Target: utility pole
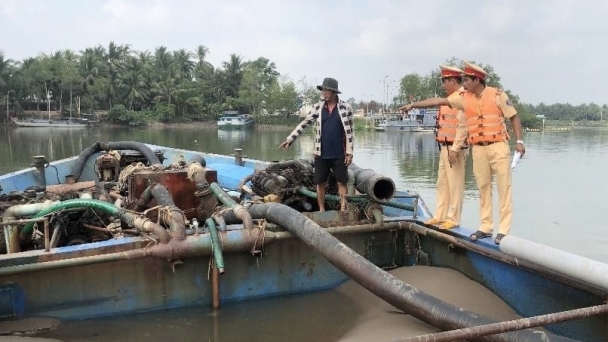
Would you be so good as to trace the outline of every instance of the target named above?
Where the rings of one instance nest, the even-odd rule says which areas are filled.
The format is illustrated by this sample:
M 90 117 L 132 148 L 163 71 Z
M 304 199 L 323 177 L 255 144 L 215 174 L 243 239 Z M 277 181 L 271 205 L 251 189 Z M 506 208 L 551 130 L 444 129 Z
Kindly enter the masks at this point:
M 386 98 L 387 96 L 386 80 L 389 76 L 390 75 L 386 75 L 383 80 L 383 89 L 385 96 Z M 387 103 L 385 101 L 383 108 L 383 112 L 386 112 L 386 107 Z

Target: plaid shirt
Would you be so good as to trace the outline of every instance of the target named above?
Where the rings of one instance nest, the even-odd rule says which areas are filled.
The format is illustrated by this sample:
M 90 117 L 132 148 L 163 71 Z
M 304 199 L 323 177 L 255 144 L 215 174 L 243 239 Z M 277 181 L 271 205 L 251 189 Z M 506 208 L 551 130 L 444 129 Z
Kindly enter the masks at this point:
M 315 134 L 314 155 L 321 156 L 321 136 L 322 132 L 321 121 L 321 112 L 325 102 L 320 100 L 307 115 L 302 122 L 300 122 L 287 138 L 286 140 L 290 145 L 306 128 L 309 124 L 315 123 Z M 353 118 L 352 108 L 349 104 L 339 99 L 337 106 L 341 117 L 346 139 L 345 154 L 353 155 L 354 145 Z

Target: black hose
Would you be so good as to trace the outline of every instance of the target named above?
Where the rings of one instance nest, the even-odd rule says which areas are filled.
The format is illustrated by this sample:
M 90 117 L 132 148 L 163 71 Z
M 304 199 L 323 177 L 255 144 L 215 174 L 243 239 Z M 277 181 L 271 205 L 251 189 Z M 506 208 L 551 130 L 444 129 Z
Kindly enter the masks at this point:
M 160 184 L 155 184 L 151 190 L 152 195 L 156 200 L 159 205 L 165 206 L 169 207 L 170 214 L 165 217 L 165 222 L 169 227 L 173 239 L 181 240 L 186 238 L 185 229 L 185 222 L 186 220 L 182 212 L 174 203 L 172 196 L 164 185 Z
M 118 142 L 96 142 L 83 150 L 77 159 L 72 171 L 72 175 L 77 182 L 89 157 L 98 152 L 112 150 L 135 150 L 141 152 L 151 165 L 158 164 L 162 164 L 154 152 L 148 146 L 143 143 L 131 141 L 122 141 Z
M 360 192 L 369 195 L 374 201 L 389 201 L 394 195 L 396 191 L 394 182 L 389 178 L 377 173 L 370 169 L 363 169 L 354 164 L 350 164 L 348 168 L 355 174 L 355 187 Z
M 206 161 L 203 156 L 196 154 L 192 156 L 188 162 L 188 164 L 195 162 L 197 162 L 202 165 L 200 166 L 206 167 Z
M 247 208 L 251 216 L 257 218 L 264 218 L 285 228 L 297 236 L 305 243 L 316 250 L 331 263 L 355 281 L 379 297 L 402 311 L 438 328 L 444 330 L 450 330 L 489 324 L 496 322 L 472 312 L 444 302 L 404 282 L 378 267 L 345 245 L 306 216 L 291 208 L 277 203 L 267 203 L 265 204 L 253 204 Z M 511 342 L 536 341 L 557 341 L 562 342 L 575 340 L 540 331 L 529 329 L 472 339 L 471 341 Z M 227 214 L 224 218 L 228 221 L 235 219 Z
M 267 171 L 276 172 L 289 167 L 294 167 L 298 169 L 303 172 L 306 171 L 312 172 L 313 168 L 313 166 L 304 162 L 305 161 L 299 160 L 287 160 L 289 161 L 278 162 L 274 162 L 268 165 L 266 168 Z

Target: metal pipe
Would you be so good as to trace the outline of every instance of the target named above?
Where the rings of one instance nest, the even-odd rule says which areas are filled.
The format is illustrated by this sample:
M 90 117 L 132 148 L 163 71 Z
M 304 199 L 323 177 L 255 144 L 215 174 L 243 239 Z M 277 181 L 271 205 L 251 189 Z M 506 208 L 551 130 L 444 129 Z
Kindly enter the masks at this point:
M 520 260 L 526 260 L 540 266 L 540 267 L 551 270 L 556 273 L 569 276 L 602 289 L 608 292 L 608 265 L 600 262 L 530 241 L 512 235 L 508 235 L 500 242 L 500 250 Z
M 233 200 L 217 183 L 214 182 L 209 185 L 211 190 L 218 199 L 224 204 L 230 207 L 234 213 L 243 223 L 245 229 L 250 230 L 253 226 L 253 222 L 252 218 L 247 209 Z
M 70 267 L 89 265 L 124 260 L 129 260 L 148 257 L 156 257 L 168 260 L 173 260 L 198 257 L 207 257 L 213 255 L 211 234 L 190 235 L 184 240 L 172 240 L 168 243 L 155 245 L 148 247 L 114 253 L 83 257 L 79 257 L 11 266 L 0 267 L 0 276 L 19 274 Z M 275 239 L 275 233 L 258 228 L 254 228 L 250 231 L 242 229 L 222 232 L 222 249 L 224 253 L 234 253 L 250 251 L 253 245 L 261 243 L 258 240 L 260 236 L 264 235 L 264 244 L 272 243 Z
M 44 190 L 46 187 L 46 182 L 45 167 L 48 163 L 44 155 L 37 155 L 32 157 L 33 161 L 31 166 L 35 168 L 33 175 L 36 185 L 40 187 Z
M 45 248 L 45 252 L 50 252 L 50 238 L 49 225 L 49 221 L 47 217 L 45 217 L 43 222 L 44 226 L 44 236 Z
M 213 309 L 219 309 L 220 305 L 219 290 L 219 278 L 220 271 L 218 271 L 218 267 L 216 266 L 217 262 L 213 256 L 211 258 L 211 273 L 212 295 L 212 305 Z
M 478 337 L 541 326 L 589 317 L 602 314 L 608 313 L 608 303 L 590 307 L 531 317 L 473 327 L 423 335 L 394 341 L 397 342 L 444 342 L 466 340 L 474 339 Z
M 54 226 L 53 233 L 50 242 L 50 248 L 54 248 L 57 247 L 57 246 L 59 239 L 61 224 L 59 221 L 57 221 Z
M 205 222 L 209 228 L 211 237 L 212 245 L 213 259 L 218 270 L 220 274 L 224 274 L 224 265 L 222 252 L 222 248 L 218 234 L 217 228 L 215 222 L 213 218 L 208 218 Z
M 243 166 L 244 163 L 243 162 L 242 149 L 240 148 L 235 148 L 234 151 L 235 160 L 235 164 L 239 166 Z
M 523 259 L 519 259 L 502 252 L 487 248 L 475 243 L 470 242 L 448 234 L 434 230 L 413 222 L 404 222 L 402 221 L 398 223 L 402 229 L 406 229 L 415 233 L 430 237 L 479 254 L 519 268 L 525 269 L 543 274 L 548 278 L 555 280 L 561 283 L 569 284 L 571 286 L 593 294 L 602 298 L 606 298 L 606 291 L 587 285 L 572 277 L 558 273 Z

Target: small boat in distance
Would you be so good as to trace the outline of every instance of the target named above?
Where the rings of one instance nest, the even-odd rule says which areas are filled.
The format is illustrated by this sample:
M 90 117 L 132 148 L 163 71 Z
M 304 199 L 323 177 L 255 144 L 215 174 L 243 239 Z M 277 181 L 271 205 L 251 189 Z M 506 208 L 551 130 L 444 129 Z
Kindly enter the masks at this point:
M 222 115 L 218 121 L 218 129 L 234 130 L 238 130 L 253 126 L 255 122 L 252 116 L 248 114 L 241 114 L 237 111 L 224 111 Z
M 377 131 L 391 131 L 414 132 L 433 132 L 436 124 L 437 112 L 436 108 L 430 109 L 415 109 L 406 114 L 396 113 L 390 113 L 385 115 L 373 128 Z
M 87 121 L 83 121 L 76 119 L 63 119 L 59 120 L 37 119 L 33 119 L 20 120 L 14 117 L 10 119 L 16 126 L 23 127 L 50 127 L 73 128 L 84 128 L 91 124 Z

